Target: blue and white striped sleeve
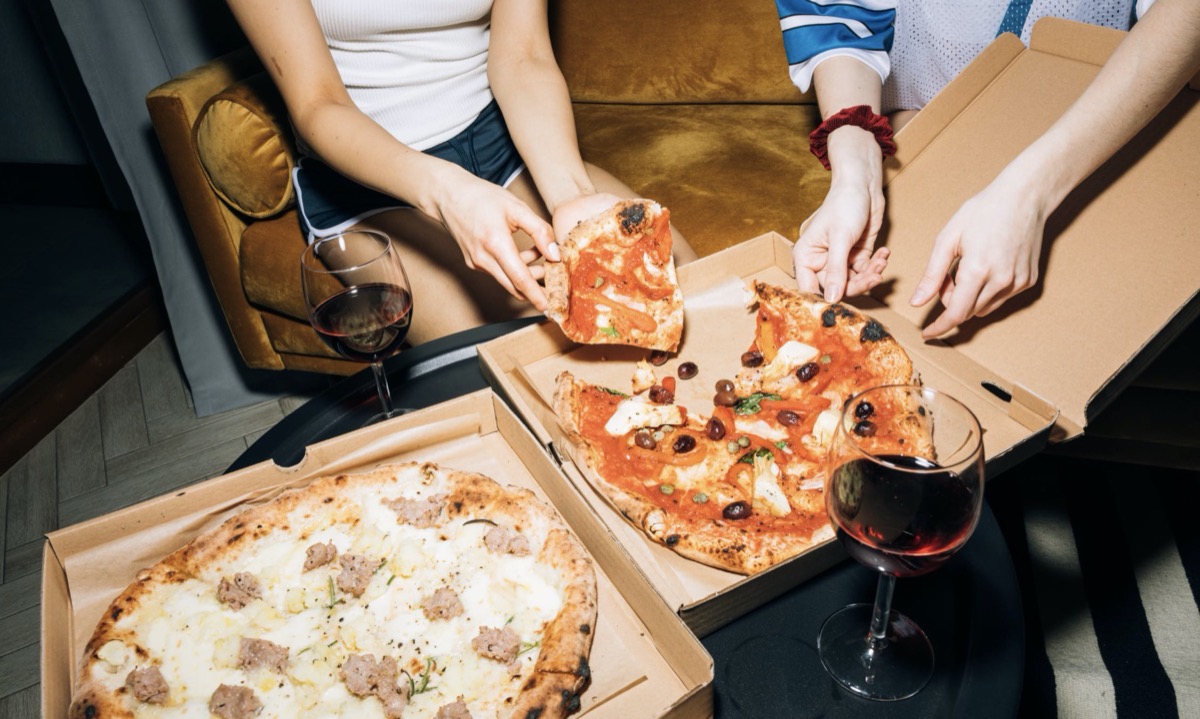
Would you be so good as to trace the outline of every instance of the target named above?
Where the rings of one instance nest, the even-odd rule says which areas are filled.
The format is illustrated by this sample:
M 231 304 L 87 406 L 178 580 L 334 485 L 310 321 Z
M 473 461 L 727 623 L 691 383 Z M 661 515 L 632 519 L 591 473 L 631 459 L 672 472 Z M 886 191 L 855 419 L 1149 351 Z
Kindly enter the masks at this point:
M 791 79 L 802 92 L 807 92 L 811 86 L 813 71 L 822 61 L 835 56 L 851 56 L 857 58 L 879 73 L 881 80 L 885 80 L 890 72 L 888 53 L 893 43 L 896 0 L 776 0 Z

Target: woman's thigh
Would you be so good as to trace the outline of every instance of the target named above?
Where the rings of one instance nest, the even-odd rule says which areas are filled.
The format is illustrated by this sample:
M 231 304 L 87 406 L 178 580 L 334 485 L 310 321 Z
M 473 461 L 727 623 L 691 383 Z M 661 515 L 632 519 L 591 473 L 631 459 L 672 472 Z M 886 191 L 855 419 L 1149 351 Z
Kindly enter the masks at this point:
M 358 227 L 380 230 L 390 237 L 399 252 L 412 288 L 414 307 L 409 339 L 414 345 L 480 325 L 538 313 L 533 306 L 510 295 L 488 274 L 468 268 L 458 245 L 441 224 L 414 209 L 399 209 L 379 213 L 364 220 Z

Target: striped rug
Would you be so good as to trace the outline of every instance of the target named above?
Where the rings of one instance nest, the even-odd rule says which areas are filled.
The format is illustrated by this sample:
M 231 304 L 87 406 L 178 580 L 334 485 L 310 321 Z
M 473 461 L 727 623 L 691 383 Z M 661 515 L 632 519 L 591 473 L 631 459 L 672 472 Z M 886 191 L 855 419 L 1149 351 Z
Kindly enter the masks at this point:
M 990 483 L 987 496 L 1012 553 L 1020 582 L 1027 636 L 1027 653 L 1020 716 L 1092 719 L 1200 718 L 1200 521 L 1200 472 L 1145 467 L 1042 454 Z

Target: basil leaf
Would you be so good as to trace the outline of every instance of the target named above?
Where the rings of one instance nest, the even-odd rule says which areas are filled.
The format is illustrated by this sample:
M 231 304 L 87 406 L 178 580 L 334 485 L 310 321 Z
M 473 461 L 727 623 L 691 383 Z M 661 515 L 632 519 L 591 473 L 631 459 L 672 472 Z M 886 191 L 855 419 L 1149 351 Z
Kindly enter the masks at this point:
M 606 327 L 599 328 L 599 331 L 611 337 L 615 338 L 619 337 L 618 331 L 610 326 Z
M 762 457 L 773 457 L 773 453 L 768 449 L 764 448 L 760 448 L 752 452 L 748 453 L 739 458 L 738 462 L 742 463 L 753 464 L 755 458 Z
M 757 392 L 743 398 L 740 398 L 734 406 L 735 413 L 739 415 L 746 415 L 758 413 L 761 409 L 761 403 L 762 399 L 778 400 L 782 398 L 778 394 Z
M 609 394 L 621 397 L 627 397 L 628 395 L 618 390 L 596 385 L 596 389 Z

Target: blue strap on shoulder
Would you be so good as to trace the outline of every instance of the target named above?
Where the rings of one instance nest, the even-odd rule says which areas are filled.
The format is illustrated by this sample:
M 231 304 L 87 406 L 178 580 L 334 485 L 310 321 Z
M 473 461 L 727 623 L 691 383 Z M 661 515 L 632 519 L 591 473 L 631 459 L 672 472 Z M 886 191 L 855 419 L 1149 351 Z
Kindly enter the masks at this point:
M 997 36 L 1006 32 L 1011 32 L 1019 37 L 1022 31 L 1028 15 L 1033 0 L 1010 0 L 1004 16 L 997 32 Z

